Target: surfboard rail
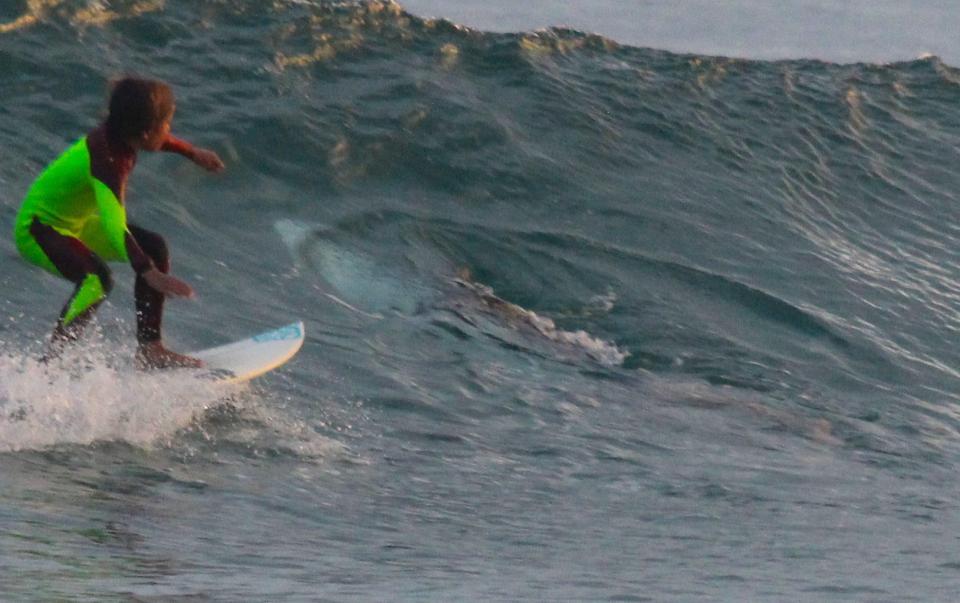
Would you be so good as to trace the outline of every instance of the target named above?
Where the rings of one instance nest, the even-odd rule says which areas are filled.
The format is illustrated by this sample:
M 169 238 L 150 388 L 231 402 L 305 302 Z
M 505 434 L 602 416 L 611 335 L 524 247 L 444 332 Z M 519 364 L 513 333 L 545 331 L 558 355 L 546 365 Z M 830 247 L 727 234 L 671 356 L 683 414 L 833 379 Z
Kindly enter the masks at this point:
M 203 361 L 205 365 L 200 377 L 230 383 L 247 381 L 275 369 L 289 361 L 301 348 L 305 339 L 305 329 L 303 321 L 298 321 L 282 327 L 262 332 L 241 340 L 193 352 L 189 354 Z

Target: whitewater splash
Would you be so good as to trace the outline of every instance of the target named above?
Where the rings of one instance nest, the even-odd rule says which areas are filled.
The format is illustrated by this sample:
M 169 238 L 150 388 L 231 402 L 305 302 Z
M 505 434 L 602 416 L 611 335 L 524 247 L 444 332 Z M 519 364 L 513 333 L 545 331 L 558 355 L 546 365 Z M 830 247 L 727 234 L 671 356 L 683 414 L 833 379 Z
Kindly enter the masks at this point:
M 551 318 L 539 315 L 532 311 L 498 297 L 492 288 L 469 278 L 469 274 L 464 272 L 459 277 L 452 280 L 455 284 L 471 293 L 490 311 L 495 312 L 504 320 L 516 328 L 529 328 L 545 338 L 560 345 L 582 350 L 588 357 L 602 364 L 610 366 L 620 366 L 630 354 L 613 343 L 592 335 L 584 330 L 568 331 L 559 328 Z M 613 300 L 606 296 L 602 301 L 608 312 L 613 306 Z
M 134 369 L 130 363 L 118 363 L 98 345 L 83 349 L 83 358 L 73 352 L 48 366 L 23 353 L 6 352 L 0 358 L 0 452 L 38 449 L 60 444 L 90 444 L 97 441 L 123 441 L 145 447 L 164 442 L 179 430 L 188 427 L 198 415 L 242 387 L 191 378 L 177 372 L 145 372 Z

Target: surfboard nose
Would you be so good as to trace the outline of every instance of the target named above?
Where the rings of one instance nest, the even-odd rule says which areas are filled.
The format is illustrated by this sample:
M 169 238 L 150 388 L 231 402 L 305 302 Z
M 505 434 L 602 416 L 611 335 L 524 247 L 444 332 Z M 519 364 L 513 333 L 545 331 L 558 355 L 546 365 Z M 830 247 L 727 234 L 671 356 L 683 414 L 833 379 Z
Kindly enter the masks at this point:
M 291 359 L 301 348 L 305 339 L 305 328 L 302 320 L 288 325 L 260 333 L 239 341 L 191 353 L 190 355 L 205 362 L 205 369 L 200 373 L 201 378 L 224 382 L 243 382 L 261 375 L 282 365 Z

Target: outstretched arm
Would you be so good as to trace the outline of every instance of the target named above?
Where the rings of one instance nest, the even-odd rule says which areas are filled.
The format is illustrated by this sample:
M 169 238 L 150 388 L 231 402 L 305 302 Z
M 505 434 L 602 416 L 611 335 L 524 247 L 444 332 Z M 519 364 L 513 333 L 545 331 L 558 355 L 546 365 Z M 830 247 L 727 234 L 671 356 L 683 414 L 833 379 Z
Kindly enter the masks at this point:
M 198 165 L 209 171 L 214 172 L 222 171 L 225 167 L 224 163 L 214 151 L 196 147 L 184 140 L 177 138 L 171 134 L 167 136 L 166 140 L 160 148 L 164 151 L 177 153 L 189 159 Z

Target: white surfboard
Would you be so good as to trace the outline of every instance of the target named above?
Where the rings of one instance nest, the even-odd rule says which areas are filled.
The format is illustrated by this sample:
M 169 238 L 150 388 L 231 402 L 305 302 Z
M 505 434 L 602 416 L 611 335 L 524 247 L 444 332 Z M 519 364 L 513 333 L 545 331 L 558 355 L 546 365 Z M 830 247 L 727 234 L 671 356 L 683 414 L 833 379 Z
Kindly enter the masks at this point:
M 190 353 L 189 355 L 201 359 L 205 364 L 201 377 L 223 382 L 240 382 L 252 379 L 284 364 L 295 355 L 302 345 L 305 337 L 304 324 L 300 321 L 280 328 L 264 332 L 236 342 Z

